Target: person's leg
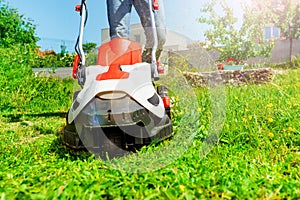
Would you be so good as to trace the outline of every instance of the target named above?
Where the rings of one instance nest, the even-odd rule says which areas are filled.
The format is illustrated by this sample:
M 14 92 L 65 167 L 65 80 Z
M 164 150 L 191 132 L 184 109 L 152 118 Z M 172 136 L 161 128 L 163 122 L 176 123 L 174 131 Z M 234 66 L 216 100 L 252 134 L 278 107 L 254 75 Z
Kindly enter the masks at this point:
M 153 39 L 153 35 L 151 21 L 150 11 L 152 11 L 153 10 L 149 8 L 149 0 L 133 0 L 133 4 L 139 16 L 146 35 L 146 43 L 144 51 L 142 57 L 143 57 L 143 61 L 146 62 L 151 63 L 151 56 L 152 48 L 154 43 Z M 156 29 L 157 29 L 158 45 L 156 53 L 156 59 L 158 60 L 159 57 L 166 40 L 166 31 L 164 15 L 164 9 L 163 0 L 159 0 L 159 10 L 155 10 L 154 13 Z
M 162 50 L 164 45 L 166 41 L 166 30 L 165 17 L 164 6 L 164 2 L 163 0 L 159 0 L 159 10 L 154 12 L 155 21 L 157 30 L 158 40 L 158 51 L 159 49 Z
M 132 5 L 132 0 L 107 0 L 107 12 L 108 20 L 110 28 L 110 37 L 111 39 L 116 38 L 129 38 L 130 21 Z

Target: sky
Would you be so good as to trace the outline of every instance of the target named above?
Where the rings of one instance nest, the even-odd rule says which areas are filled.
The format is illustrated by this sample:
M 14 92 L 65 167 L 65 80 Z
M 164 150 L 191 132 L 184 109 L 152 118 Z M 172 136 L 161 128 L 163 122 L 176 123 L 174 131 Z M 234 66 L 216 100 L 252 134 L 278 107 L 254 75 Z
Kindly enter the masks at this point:
M 49 1 L 37 0 L 6 0 L 6 1 L 10 7 L 18 9 L 19 13 L 32 20 L 37 25 L 36 32 L 37 36 L 43 39 L 49 39 L 59 41 L 66 41 L 70 43 L 75 42 L 78 36 L 79 28 L 80 16 L 75 10 L 75 5 L 80 4 L 81 0 L 53 0 Z M 177 32 L 186 36 L 193 40 L 204 40 L 203 34 L 206 28 L 203 24 L 200 24 L 197 20 L 201 15 L 200 10 L 208 0 L 164 0 L 165 7 L 166 21 L 167 29 Z M 88 13 L 89 17 L 86 26 L 84 38 L 84 42 L 93 42 L 97 44 L 101 44 L 101 29 L 108 27 L 106 8 L 106 0 L 87 0 Z M 139 23 L 139 19 L 135 11 L 133 11 L 132 16 L 131 23 Z M 243 0 L 230 0 L 232 6 L 236 6 L 238 2 Z

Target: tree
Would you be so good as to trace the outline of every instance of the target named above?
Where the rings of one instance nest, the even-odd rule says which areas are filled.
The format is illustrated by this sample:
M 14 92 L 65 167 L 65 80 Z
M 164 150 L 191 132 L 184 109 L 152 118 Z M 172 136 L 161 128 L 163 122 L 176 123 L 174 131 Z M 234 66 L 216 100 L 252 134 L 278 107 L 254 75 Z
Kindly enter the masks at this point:
M 274 0 L 264 1 L 256 0 L 252 0 L 251 6 L 246 9 L 248 11 L 246 15 L 256 19 L 256 21 L 263 21 L 267 26 L 271 26 L 278 27 L 281 32 L 281 37 L 284 38 L 289 39 L 290 43 L 290 61 L 292 61 L 293 43 L 293 39 L 300 39 L 300 2 L 297 0 Z
M 13 45 L 20 44 L 24 45 L 25 44 L 36 46 L 36 43 L 38 39 L 35 35 L 35 26 L 32 22 L 32 21 L 25 19 L 23 15 L 18 14 L 18 12 L 16 9 L 10 8 L 8 6 L 4 1 L 0 0 L 0 47 L 9 47 Z
M 252 18 L 250 17 L 243 21 L 242 25 L 239 28 L 238 23 L 238 19 L 234 15 L 233 9 L 228 6 L 225 0 L 213 0 L 206 4 L 202 10 L 204 15 L 199 18 L 199 22 L 205 24 L 209 25 L 210 28 L 204 33 L 206 40 L 205 44 L 208 50 L 212 49 L 216 50 L 220 52 L 220 56 L 218 61 L 224 62 L 229 58 L 234 58 L 234 61 L 238 63 L 242 63 L 251 57 L 255 57 L 259 56 L 268 57 L 271 55 L 270 52 L 273 47 L 273 42 L 266 43 L 263 39 L 263 35 L 258 33 L 262 32 L 263 29 L 261 25 L 253 22 Z M 217 12 L 217 7 L 220 6 L 221 12 Z
M 281 36 L 285 38 L 293 38 L 295 39 L 300 38 L 300 2 L 296 0 L 271 0 L 267 1 L 255 0 L 251 0 L 251 6 L 248 6 L 246 10 L 247 11 L 246 15 L 250 15 L 258 21 L 262 21 L 267 25 L 271 24 L 275 26 L 280 28 L 281 32 Z
M 299 39 L 300 37 L 300 3 L 299 1 L 295 7 L 295 11 L 294 16 L 292 23 L 293 23 L 295 27 L 295 31 L 296 30 L 294 34 L 295 34 L 294 37 L 295 38 Z
M 88 42 L 88 43 L 83 44 L 83 48 L 84 52 L 88 54 L 92 52 L 91 51 L 95 49 L 97 45 L 97 44 L 92 42 Z

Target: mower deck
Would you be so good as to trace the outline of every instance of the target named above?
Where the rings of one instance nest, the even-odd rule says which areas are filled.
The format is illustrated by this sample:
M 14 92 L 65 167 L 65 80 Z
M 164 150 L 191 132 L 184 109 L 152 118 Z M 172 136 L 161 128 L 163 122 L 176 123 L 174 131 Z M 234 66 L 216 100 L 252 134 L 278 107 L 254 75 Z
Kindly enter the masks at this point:
M 68 123 L 64 130 L 63 137 L 63 142 L 65 145 L 74 149 L 87 149 L 94 153 L 102 155 L 107 153 L 111 156 L 116 156 L 121 155 L 128 151 L 133 151 L 140 148 L 142 146 L 150 144 L 153 140 L 160 141 L 172 136 L 173 129 L 171 120 L 167 114 L 161 119 L 158 118 L 152 114 L 128 96 L 113 101 L 96 97 L 88 104 L 71 124 Z

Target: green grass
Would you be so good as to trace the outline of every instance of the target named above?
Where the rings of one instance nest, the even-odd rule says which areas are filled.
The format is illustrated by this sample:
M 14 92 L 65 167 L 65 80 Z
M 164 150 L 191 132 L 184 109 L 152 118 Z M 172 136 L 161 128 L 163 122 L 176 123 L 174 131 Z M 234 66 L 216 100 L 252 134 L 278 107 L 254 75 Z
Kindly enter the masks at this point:
M 196 125 L 195 136 L 187 150 L 179 157 L 156 171 L 141 173 L 118 170 L 109 163 L 114 161 L 105 162 L 97 159 L 85 152 L 74 152 L 62 146 L 59 137 L 65 124 L 65 114 L 70 104 L 73 88 L 73 83 L 69 80 L 62 81 L 55 79 L 34 79 L 30 75 L 6 82 L 5 90 L 0 91 L 1 102 L 0 129 L 0 199 L 206 199 L 210 198 L 239 199 L 300 199 L 300 193 L 300 94 L 300 69 L 285 70 L 284 75 L 277 75 L 272 83 L 258 85 L 238 86 L 226 86 L 224 90 L 226 97 L 222 99 L 226 102 L 225 119 L 220 135 L 220 140 L 204 158 L 201 153 L 204 138 L 211 131 L 210 127 L 213 114 L 210 90 L 203 88 L 194 89 L 198 100 L 198 108 L 190 113 L 197 113 L 199 119 Z M 183 119 L 185 108 L 178 108 L 172 112 L 176 117 L 174 122 L 176 126 L 182 126 L 180 130 L 191 127 L 187 119 Z M 142 154 L 160 150 L 173 143 L 171 139 L 159 145 L 142 149 Z M 116 163 L 137 165 L 132 158 L 132 156 L 116 159 Z M 16 69 L 21 65 L 17 62 L 2 65 Z M 7 78 L 2 70 L 0 76 L 1 80 Z M 164 158 L 163 155 L 156 155 L 156 159 Z M 22 88 L 18 90 L 17 84 Z

